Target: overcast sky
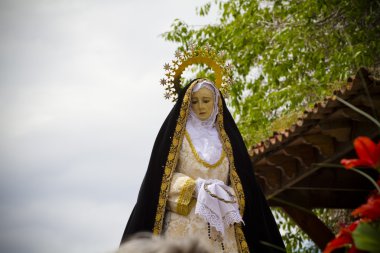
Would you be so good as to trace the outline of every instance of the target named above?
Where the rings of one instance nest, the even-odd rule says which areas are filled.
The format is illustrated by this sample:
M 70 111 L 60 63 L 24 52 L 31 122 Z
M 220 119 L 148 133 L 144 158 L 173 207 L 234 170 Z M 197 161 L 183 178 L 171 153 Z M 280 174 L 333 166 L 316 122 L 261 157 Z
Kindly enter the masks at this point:
M 154 140 L 162 123 L 173 104 L 163 98 L 163 89 L 158 82 L 164 76 L 163 64 L 172 60 L 176 45 L 163 40 L 158 35 L 169 30 L 174 19 L 178 18 L 199 26 L 210 21 L 196 16 L 195 8 L 209 1 L 205 0 L 107 0 L 0 0 L 0 204 L 0 252 L 14 253 L 109 252 L 117 248 L 144 175 Z

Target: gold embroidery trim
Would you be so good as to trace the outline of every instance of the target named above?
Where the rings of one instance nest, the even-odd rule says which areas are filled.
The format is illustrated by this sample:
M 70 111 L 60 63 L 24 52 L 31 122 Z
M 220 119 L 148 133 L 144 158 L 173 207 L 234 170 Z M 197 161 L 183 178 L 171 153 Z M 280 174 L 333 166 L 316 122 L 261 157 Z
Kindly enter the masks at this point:
M 186 180 L 185 183 L 181 189 L 179 195 L 177 203 L 176 212 L 181 215 L 187 216 L 189 213 L 191 209 L 189 208 L 192 198 L 193 193 L 196 185 L 194 180 L 190 178 Z
M 212 164 L 209 163 L 203 160 L 199 155 L 196 150 L 194 145 L 193 144 L 191 140 L 191 138 L 187 131 L 185 131 L 185 135 L 188 142 L 190 146 L 191 150 L 197 161 L 207 168 L 212 169 L 218 167 L 223 161 L 226 155 L 223 149 L 221 155 L 219 159 L 216 163 Z
M 218 107 L 219 111 L 217 117 L 217 124 L 222 144 L 228 158 L 230 167 L 230 179 L 232 187 L 235 191 L 236 195 L 239 205 L 239 210 L 242 217 L 244 216 L 245 202 L 245 197 L 242 185 L 239 177 L 236 171 L 236 168 L 234 163 L 234 159 L 232 147 L 228 136 L 225 131 L 224 127 L 223 116 L 223 108 L 222 99 L 220 95 L 218 103 Z M 243 232 L 241 228 L 241 224 L 235 224 L 235 230 L 236 240 L 241 253 L 249 253 L 249 249 Z
M 174 132 L 172 138 L 172 140 L 167 159 L 164 170 L 159 196 L 158 203 L 156 211 L 155 221 L 153 229 L 153 234 L 158 235 L 161 233 L 165 212 L 166 203 L 168 198 L 168 194 L 173 173 L 176 167 L 178 158 L 179 152 L 183 138 L 183 133 L 185 129 L 189 109 L 190 99 L 193 83 L 187 90 L 182 103 Z
M 244 253 L 250 253 L 249 248 L 245 238 L 244 233 L 241 227 L 241 224 L 239 223 L 234 225 L 235 231 L 235 235 L 239 249 L 239 252 Z
M 243 216 L 245 207 L 245 198 L 243 188 L 239 177 L 236 171 L 233 154 L 232 147 L 228 136 L 225 131 L 224 127 L 223 116 L 223 109 L 221 97 L 219 97 L 219 101 L 218 106 L 219 111 L 217 117 L 217 122 L 221 140 L 229 161 L 230 169 L 230 179 L 233 189 L 234 189 L 237 196 L 241 216 Z

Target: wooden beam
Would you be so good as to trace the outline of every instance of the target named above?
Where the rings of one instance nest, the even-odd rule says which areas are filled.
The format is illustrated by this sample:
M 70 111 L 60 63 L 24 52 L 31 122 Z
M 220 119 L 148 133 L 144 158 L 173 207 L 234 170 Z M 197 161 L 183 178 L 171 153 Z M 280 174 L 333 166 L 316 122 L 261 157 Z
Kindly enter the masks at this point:
M 287 179 L 293 179 L 296 175 L 299 169 L 299 164 L 298 160 L 289 156 L 281 154 L 277 155 L 274 155 L 266 157 L 268 161 L 269 161 L 276 166 L 282 167 L 285 175 Z
M 313 163 L 317 162 L 318 155 L 318 151 L 310 145 L 305 144 L 301 144 L 303 145 L 299 145 L 290 147 L 289 146 L 285 147 L 281 150 L 284 154 L 292 157 L 296 159 L 300 162 L 302 170 L 309 166 Z
M 268 188 L 271 189 L 275 189 L 280 188 L 282 184 L 282 180 L 284 172 L 280 169 L 275 166 L 265 165 L 258 165 L 260 166 L 255 166 L 255 173 L 263 177 L 265 177 L 265 182 Z
M 315 134 L 313 135 L 304 135 L 302 138 L 304 139 L 305 143 L 309 144 L 318 149 L 321 155 L 325 157 L 329 157 L 333 155 L 335 151 L 334 148 L 334 142 L 332 138 L 326 135 L 320 134 Z
M 341 168 L 322 167 L 309 176 L 298 182 L 292 185 L 291 187 L 298 187 L 321 188 L 329 189 L 340 188 L 355 188 L 369 190 L 373 189 L 374 187 L 370 181 L 366 178 L 360 175 L 354 171 Z M 376 170 L 372 169 L 363 169 L 362 171 L 375 180 L 378 178 L 379 174 Z
M 327 120 L 321 120 L 318 124 L 321 130 L 321 132 L 335 138 L 337 141 L 341 142 L 345 142 L 350 141 L 350 135 L 352 124 L 351 120 L 349 119 L 343 118 L 341 119 L 337 119 L 329 121 Z
M 277 206 L 281 207 L 289 203 L 305 208 L 309 209 L 318 208 L 326 208 L 349 209 L 353 209 L 365 203 L 370 191 L 371 190 L 367 190 L 358 188 L 345 190 L 344 188 L 333 189 L 303 188 L 291 188 L 281 192 L 274 197 L 268 199 L 269 206 Z M 276 201 L 279 199 L 285 202 Z
M 319 248 L 323 250 L 329 241 L 333 239 L 334 235 L 326 225 L 320 220 L 319 220 L 317 216 L 311 212 L 307 212 L 301 209 L 295 207 L 287 206 L 283 206 L 282 208 L 287 214 L 313 241 Z

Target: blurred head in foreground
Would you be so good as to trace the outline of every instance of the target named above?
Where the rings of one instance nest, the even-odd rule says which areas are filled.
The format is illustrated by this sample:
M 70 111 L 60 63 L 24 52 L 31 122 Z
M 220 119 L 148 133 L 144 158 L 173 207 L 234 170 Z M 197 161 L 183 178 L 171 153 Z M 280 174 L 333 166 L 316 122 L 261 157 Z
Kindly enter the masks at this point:
M 191 238 L 184 240 L 179 240 L 167 239 L 163 237 L 153 236 L 149 233 L 138 233 L 132 237 L 120 246 L 119 250 L 114 253 L 118 253 L 167 253 L 211 253 L 212 251 L 210 250 L 197 239 L 195 238 Z

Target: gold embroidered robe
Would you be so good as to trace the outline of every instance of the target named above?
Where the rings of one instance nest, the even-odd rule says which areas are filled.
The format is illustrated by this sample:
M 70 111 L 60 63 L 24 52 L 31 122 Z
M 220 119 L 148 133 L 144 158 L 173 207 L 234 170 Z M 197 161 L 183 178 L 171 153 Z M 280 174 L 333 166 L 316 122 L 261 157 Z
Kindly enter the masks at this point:
M 224 251 L 223 250 L 220 241 L 209 239 L 207 222 L 201 217 L 195 214 L 195 206 L 196 200 L 193 196 L 196 178 L 211 179 L 217 179 L 222 181 L 227 185 L 229 176 L 229 162 L 223 150 L 220 158 L 216 163 L 210 164 L 200 158 L 195 149 L 187 132 L 183 140 L 176 169 L 173 176 L 170 187 L 163 231 L 166 237 L 176 239 L 187 238 L 190 236 L 197 236 L 215 252 L 238 252 L 238 249 L 235 237 L 235 231 L 233 226 L 227 228 L 223 239 Z M 212 228 L 212 235 L 216 235 L 215 229 Z

